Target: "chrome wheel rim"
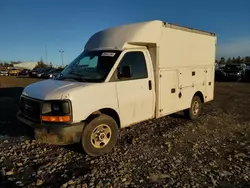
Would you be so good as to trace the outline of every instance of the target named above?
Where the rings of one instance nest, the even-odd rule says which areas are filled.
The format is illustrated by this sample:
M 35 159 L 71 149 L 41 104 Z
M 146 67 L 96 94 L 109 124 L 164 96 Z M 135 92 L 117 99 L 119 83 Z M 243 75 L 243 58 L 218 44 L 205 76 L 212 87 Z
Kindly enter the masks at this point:
M 198 102 L 199 101 L 195 101 L 193 104 L 192 109 L 194 115 L 197 115 L 199 111 L 200 106 Z
M 91 141 L 92 145 L 96 148 L 102 148 L 104 147 L 110 142 L 112 133 L 111 129 L 108 125 L 104 124 L 101 124 L 97 126 L 92 132 L 91 137 Z

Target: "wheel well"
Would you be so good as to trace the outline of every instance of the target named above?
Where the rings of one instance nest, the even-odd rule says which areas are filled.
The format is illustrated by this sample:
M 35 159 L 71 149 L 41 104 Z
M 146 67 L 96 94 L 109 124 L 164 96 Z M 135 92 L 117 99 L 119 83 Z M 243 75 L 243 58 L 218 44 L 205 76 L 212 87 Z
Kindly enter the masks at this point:
M 202 103 L 204 103 L 204 98 L 203 94 L 199 91 L 195 93 L 194 96 L 198 96 L 201 100 Z
M 88 117 L 85 121 L 85 122 L 89 122 L 98 116 L 98 115 L 103 114 L 107 115 L 113 118 L 116 122 L 119 128 L 120 128 L 120 120 L 119 116 L 116 111 L 110 108 L 103 108 L 105 109 L 101 109 L 94 112 L 89 116 Z

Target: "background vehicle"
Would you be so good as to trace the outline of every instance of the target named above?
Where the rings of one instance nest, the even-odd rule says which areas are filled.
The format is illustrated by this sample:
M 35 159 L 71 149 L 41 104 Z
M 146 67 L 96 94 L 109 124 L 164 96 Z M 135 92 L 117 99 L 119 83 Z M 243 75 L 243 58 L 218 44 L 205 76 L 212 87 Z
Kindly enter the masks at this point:
M 130 126 L 143 121 L 161 117 L 181 111 L 190 119 L 195 120 L 202 114 L 203 104 L 214 99 L 214 67 L 216 47 L 216 35 L 213 33 L 201 31 L 159 21 L 150 21 L 125 25 L 121 27 L 110 28 L 96 33 L 88 40 L 82 53 L 54 79 L 45 80 L 26 87 L 20 99 L 20 110 L 17 116 L 21 121 L 34 128 L 36 139 L 42 142 L 47 142 L 52 144 L 65 145 L 80 142 L 87 154 L 94 156 L 102 155 L 110 151 L 115 146 L 118 136 L 118 129 Z
M 224 66 L 225 65 L 222 66 L 218 64 L 216 64 L 215 69 L 215 80 L 218 81 L 222 80 L 225 75 L 224 74 L 222 71 L 222 70 Z
M 47 69 L 39 69 L 41 70 L 37 72 L 36 76 L 37 78 L 41 78 L 44 73 L 46 70 Z
M 37 73 L 37 77 L 40 78 L 44 78 L 44 74 L 48 73 L 52 68 L 46 68 L 44 69 L 43 69 Z
M 20 71 L 19 74 L 21 76 L 25 76 L 29 75 L 30 70 L 28 69 L 24 69 Z
M 8 70 L 4 69 L 1 69 L 0 72 L 0 76 L 8 76 L 9 75 Z
M 221 70 L 223 77 L 223 79 L 228 80 L 235 80 L 239 81 L 243 79 L 245 74 L 244 70 L 241 65 L 242 64 L 226 64 Z
M 9 75 L 12 76 L 18 76 L 20 71 L 20 70 L 13 68 L 14 69 L 9 69 Z
M 246 63 L 245 74 L 244 81 L 250 81 L 250 63 Z
M 46 79 L 50 78 L 54 78 L 63 71 L 63 68 L 56 68 L 58 69 L 54 68 L 49 71 L 46 71 L 43 75 L 42 77 Z
M 33 69 L 33 70 L 29 72 L 29 76 L 32 77 L 36 77 L 37 73 L 40 69 L 38 68 L 37 68 Z
M 31 77 L 36 78 L 39 76 L 37 75 L 41 73 L 46 69 L 44 68 L 37 68 L 33 70 L 29 73 L 30 78 Z
M 64 69 L 65 68 L 60 68 L 56 69 L 51 75 L 50 78 L 54 78 L 58 76 Z
M 48 79 L 49 78 L 53 78 L 53 74 L 55 74 L 58 70 L 55 68 L 53 68 L 47 72 L 43 75 L 43 78 Z
M 56 69 L 55 68 L 51 68 L 51 69 L 47 71 L 43 74 L 42 78 L 49 79 L 47 78 L 52 78 L 52 73 L 56 71 Z

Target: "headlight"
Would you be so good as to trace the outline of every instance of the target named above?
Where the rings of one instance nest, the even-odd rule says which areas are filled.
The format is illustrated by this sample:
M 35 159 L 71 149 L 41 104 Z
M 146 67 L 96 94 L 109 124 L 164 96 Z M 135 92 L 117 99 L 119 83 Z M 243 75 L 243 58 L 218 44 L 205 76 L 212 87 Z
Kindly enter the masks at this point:
M 51 107 L 51 103 L 47 103 L 49 102 L 45 103 L 44 102 L 42 110 L 42 114 L 47 114 L 51 112 L 52 111 Z
M 56 103 L 52 104 L 52 111 L 55 112 L 60 112 L 61 108 L 60 104 Z
M 42 114 L 47 114 L 58 115 L 62 115 L 69 114 L 70 112 L 70 106 L 68 101 L 48 101 L 43 103 Z

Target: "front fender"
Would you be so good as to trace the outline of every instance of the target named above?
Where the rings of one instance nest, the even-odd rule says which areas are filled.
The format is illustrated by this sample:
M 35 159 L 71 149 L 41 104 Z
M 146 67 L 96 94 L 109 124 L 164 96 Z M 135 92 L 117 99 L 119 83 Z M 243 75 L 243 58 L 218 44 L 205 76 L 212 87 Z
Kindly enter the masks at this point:
M 95 113 L 99 111 L 100 112 L 106 110 L 114 111 L 118 116 L 120 122 L 120 118 L 118 114 L 119 114 L 118 111 L 119 110 L 112 107 L 99 107 L 94 110 L 90 111 L 89 111 L 88 115 L 85 116 L 82 121 L 84 121 L 88 119 L 91 115 L 95 114 L 97 114 Z
M 98 110 L 103 109 L 109 108 L 114 110 L 119 114 L 117 97 L 115 83 L 109 82 L 111 83 L 105 83 L 95 84 L 81 89 L 74 90 L 74 92 L 70 93 L 70 96 L 72 104 L 73 118 L 73 122 L 76 123 L 80 122 L 86 119 L 94 112 Z

